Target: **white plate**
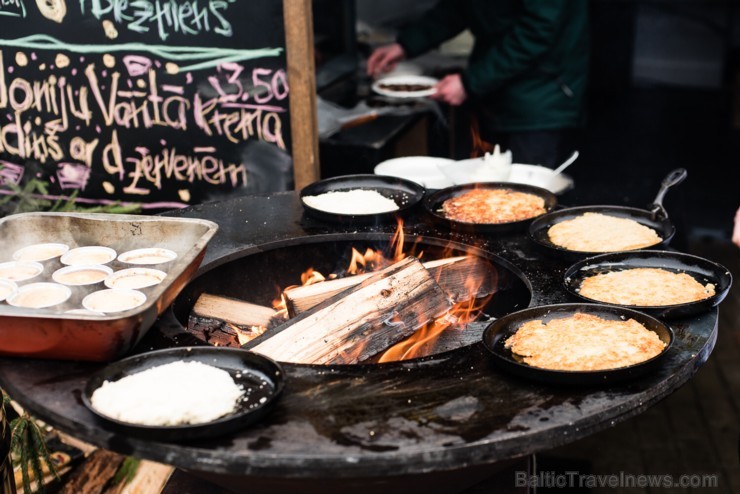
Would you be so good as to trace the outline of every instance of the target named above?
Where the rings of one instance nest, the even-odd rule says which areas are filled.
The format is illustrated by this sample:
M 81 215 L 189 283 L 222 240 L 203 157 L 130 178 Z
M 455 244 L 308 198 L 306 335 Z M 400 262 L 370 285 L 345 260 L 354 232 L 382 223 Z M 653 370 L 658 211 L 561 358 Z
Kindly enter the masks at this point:
M 381 78 L 375 81 L 372 86 L 373 91 L 383 96 L 393 98 L 421 98 L 430 96 L 436 93 L 436 88 L 432 87 L 428 89 L 416 91 L 397 91 L 381 88 L 380 85 L 391 84 L 419 84 L 435 86 L 440 81 L 431 77 L 411 75 L 400 75 Z
M 479 182 L 507 182 L 511 173 L 513 168 L 510 162 L 502 163 L 494 166 L 493 162 L 488 162 L 481 157 L 449 162 L 439 165 L 440 170 L 453 184 L 458 185 Z
M 560 194 L 573 187 L 574 184 L 572 178 L 565 174 L 553 175 L 551 169 L 540 165 L 520 164 L 512 164 L 508 176 L 493 172 L 489 174 L 481 173 L 481 161 L 474 159 L 441 164 L 440 169 L 450 182 L 455 185 L 478 182 L 507 182 L 527 184 L 544 188 L 556 194 Z
M 570 176 L 563 174 L 553 175 L 551 169 L 540 165 L 520 164 L 513 164 L 511 173 L 508 179 L 509 182 L 522 183 L 538 186 L 546 189 L 556 194 L 560 194 L 574 187 L 574 181 Z
M 374 169 L 374 174 L 402 178 L 413 181 L 423 186 L 428 189 L 440 189 L 455 185 L 452 181 L 441 172 L 439 166 L 449 163 L 454 163 L 454 160 L 442 158 L 423 156 L 412 156 L 387 160 L 377 165 Z

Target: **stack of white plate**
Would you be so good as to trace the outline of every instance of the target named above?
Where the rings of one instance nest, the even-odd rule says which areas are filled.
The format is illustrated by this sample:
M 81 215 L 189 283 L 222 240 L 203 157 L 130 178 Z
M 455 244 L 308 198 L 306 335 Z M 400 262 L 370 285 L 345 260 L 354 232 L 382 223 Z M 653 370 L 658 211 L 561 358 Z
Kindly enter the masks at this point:
M 482 158 L 458 161 L 442 158 L 422 156 L 413 156 L 387 160 L 377 165 L 374 170 L 375 174 L 399 177 L 414 181 L 429 189 L 441 189 L 450 186 L 481 181 L 481 174 L 476 172 L 480 170 Z M 492 177 L 490 181 L 521 183 L 542 187 L 556 194 L 561 194 L 574 186 L 573 180 L 570 176 L 563 174 L 554 175 L 551 169 L 540 165 L 522 164 L 512 164 L 508 179 L 500 176 Z

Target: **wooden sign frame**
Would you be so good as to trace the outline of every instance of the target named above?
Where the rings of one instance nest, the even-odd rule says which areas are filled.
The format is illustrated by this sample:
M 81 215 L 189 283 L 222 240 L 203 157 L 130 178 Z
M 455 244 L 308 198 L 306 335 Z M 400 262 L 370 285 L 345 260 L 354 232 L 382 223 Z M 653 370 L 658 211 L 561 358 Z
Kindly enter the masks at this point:
M 285 29 L 287 69 L 290 92 L 290 122 L 292 141 L 292 152 L 295 188 L 299 189 L 319 179 L 320 175 L 318 129 L 316 102 L 316 84 L 314 54 L 313 20 L 311 0 L 283 0 L 284 23 Z

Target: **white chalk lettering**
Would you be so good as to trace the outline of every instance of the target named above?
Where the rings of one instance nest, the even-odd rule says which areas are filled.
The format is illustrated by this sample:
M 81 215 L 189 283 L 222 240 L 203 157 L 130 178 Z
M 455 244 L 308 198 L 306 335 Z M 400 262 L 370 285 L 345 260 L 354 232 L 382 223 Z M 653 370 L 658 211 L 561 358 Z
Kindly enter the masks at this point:
M 173 0 L 80 0 L 80 7 L 82 14 L 89 13 L 98 19 L 111 15 L 116 23 L 134 32 L 141 33 L 156 32 L 161 40 L 167 40 L 172 33 L 192 36 L 204 33 L 213 33 L 226 37 L 233 37 L 233 27 L 226 17 L 226 11 L 237 0 L 192 0 L 184 2 Z

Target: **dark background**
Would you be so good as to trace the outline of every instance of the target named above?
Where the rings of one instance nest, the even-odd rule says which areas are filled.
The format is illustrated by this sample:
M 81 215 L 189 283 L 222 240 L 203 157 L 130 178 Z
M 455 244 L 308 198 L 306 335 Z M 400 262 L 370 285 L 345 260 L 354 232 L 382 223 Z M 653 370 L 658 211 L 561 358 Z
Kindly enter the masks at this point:
M 568 205 L 595 204 L 619 204 L 644 207 L 653 200 L 663 178 L 670 170 L 680 167 L 688 169 L 688 179 L 669 193 L 666 199 L 668 212 L 679 227 L 676 247 L 684 245 L 687 237 L 702 236 L 729 238 L 734 214 L 740 204 L 740 7 L 735 0 L 622 1 L 618 0 L 591 0 L 591 64 L 588 121 L 579 138 L 580 159 L 566 171 L 575 179 L 575 188 L 561 197 L 561 203 Z M 436 0 L 357 0 L 358 17 L 365 23 L 395 30 L 434 4 Z M 450 156 L 449 147 L 443 142 L 445 131 L 433 129 L 437 134 L 430 138 L 433 155 L 467 158 L 460 147 Z M 463 125 L 454 132 L 458 138 L 467 138 L 468 128 Z

